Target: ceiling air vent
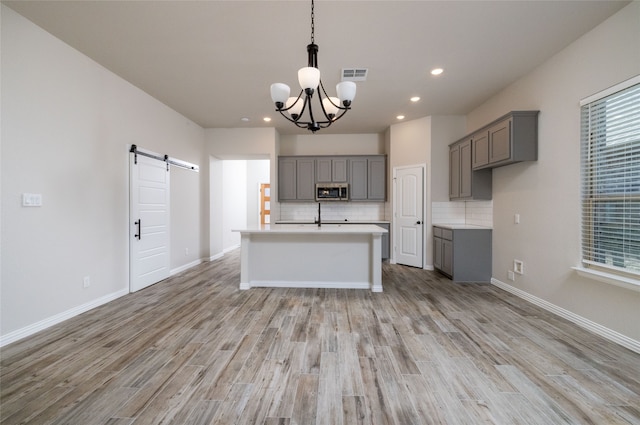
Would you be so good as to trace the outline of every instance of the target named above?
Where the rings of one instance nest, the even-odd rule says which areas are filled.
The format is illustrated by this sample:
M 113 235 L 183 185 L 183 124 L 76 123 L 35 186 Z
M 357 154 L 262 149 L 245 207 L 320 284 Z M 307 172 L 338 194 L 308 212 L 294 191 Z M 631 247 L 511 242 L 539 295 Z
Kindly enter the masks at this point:
M 365 68 L 342 68 L 342 81 L 366 81 L 367 75 L 369 70 Z

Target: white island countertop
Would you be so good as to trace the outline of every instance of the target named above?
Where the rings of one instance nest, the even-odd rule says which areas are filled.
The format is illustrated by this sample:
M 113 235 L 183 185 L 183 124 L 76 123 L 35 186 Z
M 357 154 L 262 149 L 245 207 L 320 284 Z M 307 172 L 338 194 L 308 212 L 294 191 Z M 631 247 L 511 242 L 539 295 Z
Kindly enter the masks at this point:
M 469 224 L 443 223 L 433 223 L 432 226 L 449 229 L 454 230 L 463 229 L 472 230 L 476 229 L 483 230 L 492 230 L 492 227 L 477 225 Z
M 323 234 L 382 234 L 387 233 L 387 230 L 377 225 L 351 224 L 347 223 L 342 224 L 332 223 L 327 223 L 320 226 L 316 224 L 274 224 L 251 228 L 234 230 L 241 233 L 259 233 L 278 234 L 276 233 L 290 234 L 294 233 L 299 234 L 314 234 L 318 233 Z

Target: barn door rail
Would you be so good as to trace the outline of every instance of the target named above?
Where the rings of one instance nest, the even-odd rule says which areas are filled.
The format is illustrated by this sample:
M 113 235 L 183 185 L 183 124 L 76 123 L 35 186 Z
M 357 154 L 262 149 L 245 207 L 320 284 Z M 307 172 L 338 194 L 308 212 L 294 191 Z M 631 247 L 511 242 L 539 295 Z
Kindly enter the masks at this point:
M 144 149 L 140 148 L 136 145 L 132 144 L 129 152 L 134 154 L 134 163 L 137 164 L 137 156 L 140 155 L 159 160 L 164 161 L 167 165 L 167 172 L 169 166 L 176 166 L 182 168 L 188 169 L 199 173 L 199 166 L 185 161 L 170 157 L 167 155 L 163 155 Z

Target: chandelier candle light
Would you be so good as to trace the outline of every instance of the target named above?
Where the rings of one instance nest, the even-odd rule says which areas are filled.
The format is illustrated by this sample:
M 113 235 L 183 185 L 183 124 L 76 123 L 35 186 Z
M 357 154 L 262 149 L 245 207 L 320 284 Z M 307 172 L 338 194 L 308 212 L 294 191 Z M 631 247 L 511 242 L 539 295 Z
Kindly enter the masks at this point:
M 350 107 L 356 92 L 356 84 L 350 81 L 343 81 L 336 85 L 337 97 L 331 97 L 327 95 L 320 77 L 317 58 L 318 48 L 314 41 L 314 1 L 311 0 L 311 44 L 307 45 L 308 59 L 308 66 L 301 68 L 298 72 L 298 79 L 301 89 L 298 97 L 290 97 L 290 87 L 282 83 L 275 83 L 271 85 L 271 96 L 278 112 L 298 127 L 307 129 L 315 133 L 319 129 L 328 127 L 335 121 L 342 117 Z M 318 93 L 321 114 L 320 121 L 315 118 L 311 102 L 314 92 Z M 308 111 L 308 121 L 301 120 L 305 110 Z

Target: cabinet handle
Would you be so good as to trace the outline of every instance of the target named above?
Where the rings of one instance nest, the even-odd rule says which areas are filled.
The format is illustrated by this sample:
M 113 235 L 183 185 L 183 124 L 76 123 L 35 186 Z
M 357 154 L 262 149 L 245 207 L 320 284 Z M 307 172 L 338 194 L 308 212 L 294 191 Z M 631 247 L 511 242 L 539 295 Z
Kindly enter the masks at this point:
M 136 226 L 137 224 L 138 233 L 134 235 L 134 238 L 138 237 L 138 240 L 141 240 L 141 220 L 139 220 L 134 223 Z

